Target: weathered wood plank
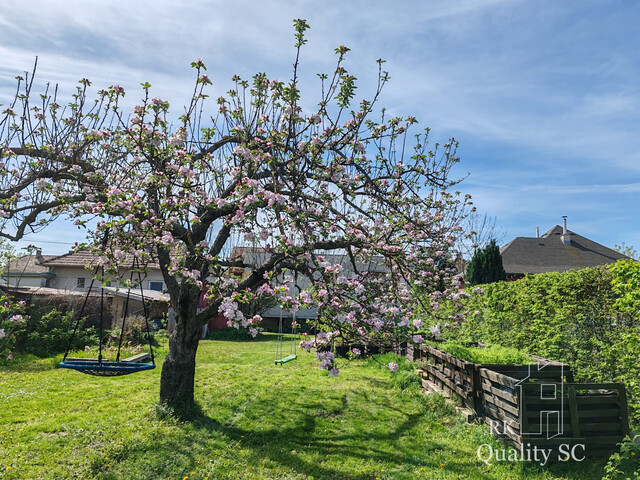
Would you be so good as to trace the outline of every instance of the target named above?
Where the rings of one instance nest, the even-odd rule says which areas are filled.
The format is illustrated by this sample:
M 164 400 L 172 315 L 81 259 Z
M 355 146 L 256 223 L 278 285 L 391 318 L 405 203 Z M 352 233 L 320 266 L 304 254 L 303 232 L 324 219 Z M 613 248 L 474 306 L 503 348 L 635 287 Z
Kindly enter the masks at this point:
M 430 355 L 437 358 L 447 361 L 461 368 L 472 368 L 471 362 L 467 362 L 460 359 L 448 353 L 430 346 L 426 344 L 426 352 Z
M 500 428 L 498 437 L 503 439 L 508 440 L 519 446 L 522 440 L 522 438 L 519 432 L 513 432 L 508 429 L 504 429 Z M 484 418 L 485 423 L 491 428 L 495 427 L 495 422 L 500 422 L 503 420 L 486 416 Z M 495 434 L 495 428 L 491 431 Z
M 520 433 L 520 425 L 519 420 L 517 416 L 508 414 L 506 411 L 497 408 L 489 404 L 485 404 L 485 417 L 487 415 L 495 420 L 499 420 L 500 422 L 504 422 L 519 433 Z M 502 423 L 499 427 L 502 428 Z
M 594 394 L 589 396 L 583 395 L 576 395 L 576 399 L 579 407 L 583 406 L 600 405 L 615 405 L 617 408 L 619 405 L 619 396 L 616 394 Z
M 482 388 L 483 392 L 489 392 L 492 394 L 497 395 L 503 399 L 509 402 L 515 406 L 517 402 L 516 394 L 505 390 L 496 386 L 491 382 L 484 379 L 482 381 Z
M 581 423 L 580 427 L 585 436 L 593 436 L 587 434 L 591 432 L 597 433 L 604 432 L 618 432 L 622 437 L 622 425 L 618 422 L 614 423 Z
M 608 394 L 605 392 L 597 392 L 597 390 L 616 391 L 620 388 L 620 383 L 570 383 L 577 390 L 583 390 L 594 391 L 593 394 Z M 535 388 L 538 383 L 544 383 L 550 385 L 555 385 L 558 390 L 561 390 L 569 384 L 566 382 L 548 382 L 525 382 L 521 383 L 526 389 L 531 388 Z M 578 396 L 586 394 L 580 392 L 576 392 Z M 586 395 L 592 395 L 590 393 Z
M 145 352 L 146 353 L 141 353 L 127 358 L 120 361 L 125 362 L 133 362 L 137 363 L 138 362 L 142 362 L 148 360 L 150 360 L 151 357 L 149 353 Z
M 485 368 L 480 368 L 480 374 L 481 378 L 493 381 L 512 389 L 519 383 L 517 380 L 505 375 L 489 370 Z
M 437 379 L 440 383 L 444 385 L 451 390 L 464 398 L 467 398 L 471 396 L 471 391 L 463 388 L 461 385 L 457 384 L 449 377 L 445 375 L 437 369 L 428 369 L 429 379 L 433 378 Z
M 613 418 L 620 418 L 620 408 L 596 409 L 578 409 L 578 415 L 581 421 L 587 421 L 590 419 L 596 419 L 600 418 L 604 419 Z
M 504 410 L 516 416 L 520 415 L 520 412 L 517 406 L 505 401 L 501 398 L 486 391 L 484 393 L 484 401 L 492 403 L 499 408 Z
M 628 407 L 626 391 L 624 384 L 620 383 L 618 388 L 619 402 L 620 416 L 622 427 L 622 431 L 623 435 L 630 435 L 629 419 L 628 414 Z

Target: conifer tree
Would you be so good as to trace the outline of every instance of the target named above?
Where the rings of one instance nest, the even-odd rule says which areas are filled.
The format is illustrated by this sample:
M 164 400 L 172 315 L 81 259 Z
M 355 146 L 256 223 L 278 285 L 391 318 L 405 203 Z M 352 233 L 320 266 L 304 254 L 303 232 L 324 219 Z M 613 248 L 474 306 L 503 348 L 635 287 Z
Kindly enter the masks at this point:
M 500 252 L 495 240 L 491 240 L 487 246 L 481 249 L 477 250 L 467 268 L 465 279 L 468 284 L 473 285 L 483 284 L 506 280 L 506 274 L 502 262 Z

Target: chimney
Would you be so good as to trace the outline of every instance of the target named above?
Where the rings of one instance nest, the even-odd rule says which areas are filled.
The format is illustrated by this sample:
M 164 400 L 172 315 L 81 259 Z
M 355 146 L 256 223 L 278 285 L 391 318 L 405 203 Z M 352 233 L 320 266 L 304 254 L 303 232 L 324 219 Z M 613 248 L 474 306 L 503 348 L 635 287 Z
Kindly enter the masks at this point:
M 571 245 L 571 235 L 568 231 L 567 226 L 567 216 L 563 216 L 563 228 L 561 238 L 562 243 L 565 245 Z
M 539 227 L 536 227 L 536 238 L 540 238 Z
M 37 248 L 35 254 L 36 260 L 36 264 L 39 264 L 45 261 L 45 260 L 42 256 L 42 250 L 39 248 Z

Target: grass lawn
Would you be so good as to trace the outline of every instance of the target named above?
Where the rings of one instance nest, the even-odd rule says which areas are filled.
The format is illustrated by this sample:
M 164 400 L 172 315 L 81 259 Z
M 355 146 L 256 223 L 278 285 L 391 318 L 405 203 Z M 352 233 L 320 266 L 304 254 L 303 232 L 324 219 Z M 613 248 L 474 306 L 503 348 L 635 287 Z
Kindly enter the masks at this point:
M 315 355 L 300 351 L 298 360 L 281 366 L 274 365 L 276 337 L 267 335 L 253 342 L 202 341 L 199 348 L 195 390 L 200 408 L 188 421 L 178 420 L 157 404 L 160 369 L 117 378 L 94 377 L 55 367 L 56 359 L 20 358 L 9 366 L 0 367 L 0 479 L 318 479 L 345 479 L 600 479 L 605 460 L 561 463 L 545 468 L 520 463 L 484 465 L 475 454 L 481 444 L 503 447 L 492 439 L 486 426 L 468 426 L 440 396 L 426 396 L 414 385 L 402 390 L 393 374 L 372 361 L 358 360 L 342 367 L 339 378 L 331 378 L 316 367 Z M 162 362 L 166 347 L 158 349 L 158 365 Z

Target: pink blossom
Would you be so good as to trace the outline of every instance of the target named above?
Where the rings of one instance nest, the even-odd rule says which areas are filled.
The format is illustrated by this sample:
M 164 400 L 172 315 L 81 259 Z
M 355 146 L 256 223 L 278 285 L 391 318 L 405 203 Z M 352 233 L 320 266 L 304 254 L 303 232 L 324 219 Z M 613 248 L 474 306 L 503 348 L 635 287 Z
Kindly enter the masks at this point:
M 430 327 L 430 331 L 434 337 L 438 338 L 441 334 L 440 328 L 440 324 L 439 323 L 435 326 Z
M 387 366 L 390 371 L 394 373 L 396 373 L 398 369 L 398 365 L 394 362 L 389 362 Z

